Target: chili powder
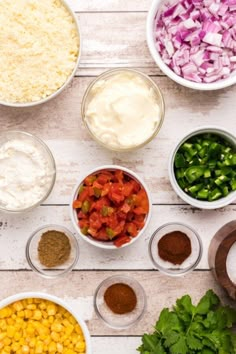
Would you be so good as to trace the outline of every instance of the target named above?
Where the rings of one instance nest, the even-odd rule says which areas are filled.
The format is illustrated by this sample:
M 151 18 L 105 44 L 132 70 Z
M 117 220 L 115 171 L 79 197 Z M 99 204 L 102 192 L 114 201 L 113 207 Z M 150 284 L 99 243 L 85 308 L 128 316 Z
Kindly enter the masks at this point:
M 126 314 L 132 312 L 135 308 L 137 304 L 137 299 L 136 295 L 134 291 L 129 285 L 122 283 L 117 283 L 108 287 L 105 292 L 104 297 L 105 302 L 111 311 L 116 314 Z
M 158 253 L 161 259 L 162 259 L 171 263 L 175 265 L 181 265 L 190 255 L 192 251 L 191 242 L 189 238 L 185 233 L 178 231 L 174 231 L 165 235 L 159 240 L 158 245 Z

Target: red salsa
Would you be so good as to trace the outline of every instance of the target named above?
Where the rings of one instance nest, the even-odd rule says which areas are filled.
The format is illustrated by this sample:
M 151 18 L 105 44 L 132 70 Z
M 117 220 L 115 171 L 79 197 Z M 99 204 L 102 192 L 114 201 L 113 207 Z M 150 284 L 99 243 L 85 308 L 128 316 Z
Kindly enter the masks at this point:
M 140 183 L 120 170 L 104 170 L 86 177 L 79 190 L 77 198 L 73 203 L 73 208 L 77 210 L 78 224 L 83 234 L 90 236 L 97 240 L 106 241 L 112 241 L 118 248 L 124 244 L 130 242 L 132 238 L 136 237 L 145 224 L 145 218 L 149 211 L 149 202 L 146 192 Z

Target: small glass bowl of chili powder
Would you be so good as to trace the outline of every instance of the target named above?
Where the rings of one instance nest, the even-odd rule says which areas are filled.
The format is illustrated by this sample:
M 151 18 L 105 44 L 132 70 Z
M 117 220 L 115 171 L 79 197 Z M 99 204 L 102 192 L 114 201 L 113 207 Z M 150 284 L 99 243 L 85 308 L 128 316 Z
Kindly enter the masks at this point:
M 54 278 L 65 275 L 75 267 L 79 257 L 79 246 L 76 238 L 71 231 L 61 225 L 46 225 L 36 230 L 30 237 L 26 245 L 26 258 L 31 269 L 40 275 L 46 278 Z
M 202 243 L 200 237 L 197 232 L 190 227 L 182 223 L 168 223 L 158 228 L 153 234 L 149 243 L 149 251 L 150 257 L 155 267 L 160 271 L 165 274 L 173 276 L 178 276 L 183 275 L 195 269 L 199 263 L 202 256 Z
M 94 296 L 94 304 L 95 310 L 99 318 L 103 320 L 109 327 L 116 329 L 124 329 L 133 325 L 141 319 L 146 309 L 146 296 L 143 288 L 138 281 L 128 276 L 119 275 L 115 275 L 104 280 L 98 287 Z

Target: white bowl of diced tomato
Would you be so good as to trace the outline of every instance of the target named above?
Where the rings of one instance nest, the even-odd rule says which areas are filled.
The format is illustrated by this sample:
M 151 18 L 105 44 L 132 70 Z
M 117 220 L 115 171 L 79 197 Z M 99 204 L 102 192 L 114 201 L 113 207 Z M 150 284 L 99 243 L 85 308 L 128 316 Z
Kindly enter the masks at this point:
M 150 220 L 152 207 L 150 193 L 144 181 L 135 173 L 127 168 L 115 165 L 106 165 L 101 167 L 94 169 L 81 178 L 76 185 L 73 192 L 70 205 L 71 218 L 74 226 L 79 235 L 86 241 L 94 246 L 106 249 L 115 249 L 127 246 L 133 244 L 144 232 Z

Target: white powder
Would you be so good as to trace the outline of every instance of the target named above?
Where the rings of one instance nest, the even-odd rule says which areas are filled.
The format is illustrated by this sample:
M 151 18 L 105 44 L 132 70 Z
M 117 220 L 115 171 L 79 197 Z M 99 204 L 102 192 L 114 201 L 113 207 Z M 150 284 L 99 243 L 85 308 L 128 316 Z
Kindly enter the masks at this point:
M 51 169 L 50 163 L 44 151 L 33 142 L 14 139 L 6 142 L 0 148 L 0 205 L 9 210 L 25 209 L 35 204 L 45 196 L 51 185 L 54 173 Z
M 78 57 L 79 49 L 79 40 L 75 22 L 73 18 L 67 9 L 60 0 L 0 0 L 0 100 L 20 103 L 37 101 L 46 97 L 57 91 L 65 82 L 72 72 Z

